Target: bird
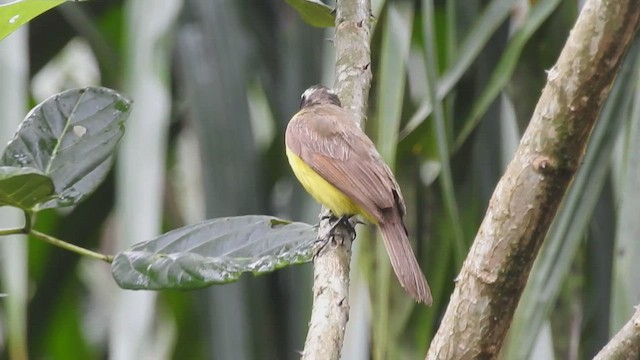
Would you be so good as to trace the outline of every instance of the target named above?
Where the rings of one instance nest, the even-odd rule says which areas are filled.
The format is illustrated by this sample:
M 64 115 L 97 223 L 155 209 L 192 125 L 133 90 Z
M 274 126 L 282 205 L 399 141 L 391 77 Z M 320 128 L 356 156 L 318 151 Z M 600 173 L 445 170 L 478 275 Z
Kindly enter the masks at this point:
M 400 284 L 411 297 L 418 302 L 431 306 L 432 296 L 426 279 L 419 265 L 411 246 L 403 219 L 406 213 L 406 206 L 399 186 L 390 168 L 384 161 L 371 140 L 357 124 L 355 117 L 351 112 L 342 107 L 340 99 L 334 91 L 322 85 L 310 86 L 302 95 L 299 111 L 292 117 L 287 126 L 285 134 L 285 148 L 287 157 L 294 174 L 305 190 L 317 201 L 329 209 L 336 218 L 347 218 L 358 215 L 379 228 L 393 269 Z

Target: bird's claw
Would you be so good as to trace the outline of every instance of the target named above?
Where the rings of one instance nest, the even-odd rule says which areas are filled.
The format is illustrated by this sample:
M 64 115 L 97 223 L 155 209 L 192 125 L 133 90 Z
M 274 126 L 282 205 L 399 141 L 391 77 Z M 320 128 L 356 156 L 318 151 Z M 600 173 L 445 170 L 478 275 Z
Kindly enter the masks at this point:
M 314 257 L 318 255 L 327 245 L 329 241 L 336 241 L 336 229 L 341 225 L 345 228 L 349 235 L 352 241 L 356 239 L 356 231 L 354 226 L 351 222 L 351 216 L 345 215 L 337 217 L 330 215 L 324 215 L 320 217 L 321 222 L 328 219 L 330 227 L 328 231 L 326 236 L 317 239 L 316 242 L 317 245 Z M 355 224 L 364 223 L 359 220 L 355 220 Z
M 351 240 L 355 240 L 356 232 L 354 227 L 350 221 L 351 216 L 343 215 L 342 217 L 329 219 L 330 223 L 333 219 L 333 222 L 329 231 L 330 238 L 335 238 L 335 231 L 339 225 L 343 225 L 349 234 Z

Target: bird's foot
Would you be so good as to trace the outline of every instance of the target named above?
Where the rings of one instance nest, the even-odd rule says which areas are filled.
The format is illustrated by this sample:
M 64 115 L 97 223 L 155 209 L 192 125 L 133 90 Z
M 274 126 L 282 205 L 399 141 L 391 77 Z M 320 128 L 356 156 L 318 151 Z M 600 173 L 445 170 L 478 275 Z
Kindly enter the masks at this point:
M 338 218 L 334 217 L 329 219 L 330 224 L 331 222 L 331 227 L 329 231 L 330 238 L 335 238 L 335 231 L 341 224 L 347 231 L 352 241 L 356 239 L 356 232 L 354 226 L 350 221 L 351 217 L 352 216 L 344 215 Z
M 356 236 L 356 231 L 353 224 L 351 222 L 351 216 L 344 215 L 339 217 L 331 216 L 321 216 L 321 222 L 328 219 L 329 225 L 329 229 L 323 233 L 327 235 L 317 237 L 314 254 L 314 258 L 331 242 L 335 244 L 338 239 L 341 244 L 344 240 L 343 233 L 338 234 L 336 230 L 341 226 L 347 231 L 351 240 L 355 240 Z M 362 222 L 356 219 L 355 224 L 362 223 Z

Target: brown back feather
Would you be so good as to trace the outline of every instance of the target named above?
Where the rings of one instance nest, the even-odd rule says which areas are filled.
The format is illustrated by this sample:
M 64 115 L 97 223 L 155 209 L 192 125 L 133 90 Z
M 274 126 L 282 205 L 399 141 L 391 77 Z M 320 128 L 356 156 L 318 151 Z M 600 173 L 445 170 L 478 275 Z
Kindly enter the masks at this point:
M 407 210 L 399 187 L 391 171 L 377 151 L 373 143 L 356 124 L 351 114 L 339 106 L 326 104 L 302 108 L 293 118 L 288 125 L 285 137 L 287 147 L 313 169 L 323 178 L 345 194 L 363 209 L 373 216 L 379 225 L 392 266 L 401 285 L 415 300 L 430 305 L 432 301 L 429 287 L 412 250 L 402 218 Z

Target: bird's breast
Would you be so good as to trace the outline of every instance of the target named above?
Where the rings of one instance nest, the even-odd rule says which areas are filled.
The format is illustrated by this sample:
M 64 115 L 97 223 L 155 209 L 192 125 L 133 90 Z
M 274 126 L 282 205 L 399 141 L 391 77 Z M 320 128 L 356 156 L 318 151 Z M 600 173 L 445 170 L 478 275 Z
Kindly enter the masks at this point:
M 287 147 L 286 152 L 290 165 L 296 177 L 308 193 L 317 201 L 331 210 L 335 216 L 352 215 L 363 215 L 369 222 L 376 223 L 374 217 L 369 214 L 354 202 L 345 194 L 323 178 L 300 158 Z

